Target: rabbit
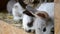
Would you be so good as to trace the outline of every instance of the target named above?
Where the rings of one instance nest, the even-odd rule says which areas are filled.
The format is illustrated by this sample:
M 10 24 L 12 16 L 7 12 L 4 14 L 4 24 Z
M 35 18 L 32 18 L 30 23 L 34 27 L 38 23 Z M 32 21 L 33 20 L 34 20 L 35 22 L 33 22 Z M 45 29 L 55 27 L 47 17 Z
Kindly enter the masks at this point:
M 23 17 L 23 11 L 25 11 L 25 9 L 21 6 L 19 2 L 18 2 L 14 4 L 12 10 L 13 19 L 14 21 L 18 21 L 19 22 Z
M 32 17 L 28 15 L 29 16 L 25 15 L 23 18 L 23 29 L 28 32 L 32 32 L 30 31 L 35 30 L 35 34 L 51 34 L 51 28 L 54 27 L 54 3 L 43 3 L 37 8 L 33 8 L 28 5 L 27 7 L 26 5 L 26 10 L 28 10 L 31 14 L 35 16 L 36 17 Z M 32 21 L 33 21 L 33 22 L 32 23 Z M 31 25 L 28 25 L 29 24 Z
M 12 14 L 12 9 L 13 5 L 17 2 L 14 0 L 9 0 L 7 4 L 7 10 L 9 14 Z

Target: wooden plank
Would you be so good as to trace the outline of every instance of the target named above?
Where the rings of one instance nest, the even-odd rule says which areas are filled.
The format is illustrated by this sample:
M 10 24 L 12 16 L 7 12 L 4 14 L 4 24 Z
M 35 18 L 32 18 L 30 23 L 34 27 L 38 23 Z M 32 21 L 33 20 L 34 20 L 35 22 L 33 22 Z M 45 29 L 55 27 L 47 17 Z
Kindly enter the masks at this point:
M 0 34 L 34 34 L 32 33 L 28 33 L 23 30 L 24 29 L 19 29 L 15 27 L 14 27 L 11 25 L 7 23 L 0 20 Z
M 60 34 L 60 0 L 55 0 L 55 34 Z
M 6 9 L 7 2 L 10 0 L 0 0 L 0 10 L 5 9 Z
M 55 3 L 60 3 L 60 0 L 54 0 Z

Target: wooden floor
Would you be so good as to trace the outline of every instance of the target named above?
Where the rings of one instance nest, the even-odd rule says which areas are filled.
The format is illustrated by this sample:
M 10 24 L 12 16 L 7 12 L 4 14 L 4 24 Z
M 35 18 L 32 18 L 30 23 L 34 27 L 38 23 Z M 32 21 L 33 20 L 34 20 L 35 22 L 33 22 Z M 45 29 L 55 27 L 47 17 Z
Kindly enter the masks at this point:
M 0 34 L 34 34 L 32 33 L 28 33 L 23 30 L 24 29 L 19 29 L 15 27 L 14 27 L 11 25 L 5 22 L 0 20 Z

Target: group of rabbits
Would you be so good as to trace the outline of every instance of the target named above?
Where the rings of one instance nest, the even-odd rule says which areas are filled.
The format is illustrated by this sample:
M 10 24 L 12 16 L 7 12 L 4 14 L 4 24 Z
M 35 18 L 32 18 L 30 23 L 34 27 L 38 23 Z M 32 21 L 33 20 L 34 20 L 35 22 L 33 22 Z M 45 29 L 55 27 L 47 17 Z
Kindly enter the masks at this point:
M 54 26 L 54 2 L 48 3 L 50 2 L 43 3 L 39 3 L 40 5 L 34 8 L 28 5 L 27 6 L 26 4 L 24 9 L 23 6 L 19 3 L 21 2 L 17 2 L 14 0 L 10 0 L 7 5 L 7 11 L 11 14 L 13 15 L 13 20 L 18 21 L 20 21 L 22 18 L 22 27 L 24 30 L 25 31 L 31 33 L 29 32 L 35 31 L 35 34 L 51 34 L 51 30 Z

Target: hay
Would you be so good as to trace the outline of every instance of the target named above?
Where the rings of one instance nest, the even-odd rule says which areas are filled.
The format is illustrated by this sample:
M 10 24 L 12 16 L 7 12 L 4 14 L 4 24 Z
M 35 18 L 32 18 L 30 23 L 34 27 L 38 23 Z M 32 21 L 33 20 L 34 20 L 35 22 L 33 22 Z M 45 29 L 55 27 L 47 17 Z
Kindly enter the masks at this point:
M 13 19 L 13 16 L 7 13 L 4 13 L 5 10 L 4 9 L 1 13 L 0 11 L 0 20 L 4 21 L 9 24 L 13 24 L 14 28 L 15 27 L 21 28 L 22 27 L 21 22 L 23 21 L 17 22 L 16 23 Z M 18 27 L 18 25 L 19 25 L 19 26 Z

